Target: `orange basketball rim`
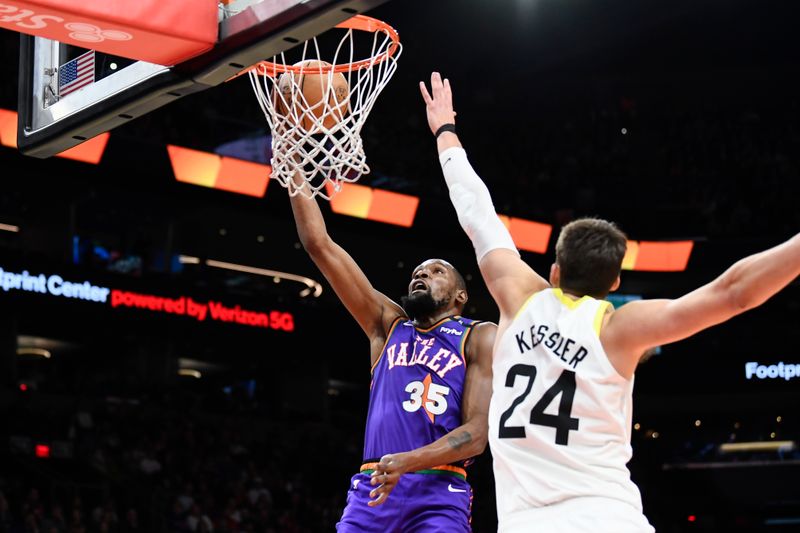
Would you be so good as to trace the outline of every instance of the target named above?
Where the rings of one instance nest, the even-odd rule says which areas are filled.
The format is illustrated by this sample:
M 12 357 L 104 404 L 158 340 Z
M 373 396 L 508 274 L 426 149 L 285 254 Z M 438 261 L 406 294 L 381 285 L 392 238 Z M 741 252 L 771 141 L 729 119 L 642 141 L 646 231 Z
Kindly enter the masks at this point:
M 390 38 L 392 42 L 384 51 L 372 57 L 353 62 L 331 65 L 324 65 L 314 66 L 313 70 L 323 74 L 331 72 L 338 73 L 350 72 L 372 67 L 394 56 L 400 46 L 400 41 L 398 33 L 392 26 L 381 20 L 363 15 L 356 15 L 334 27 L 336 28 L 361 31 L 372 33 L 382 32 Z M 266 61 L 262 61 L 251 68 L 260 74 L 274 77 L 282 73 L 290 72 L 298 74 L 309 71 L 308 67 L 300 65 L 289 65 Z
M 315 37 L 298 46 L 302 61 L 289 64 L 283 52 L 249 70 L 250 81 L 271 133 L 272 162 L 272 177 L 288 189 L 290 195 L 301 194 L 311 198 L 318 196 L 328 199 L 346 183 L 353 183 L 369 171 L 360 132 L 377 98 L 396 70 L 402 47 L 397 33 L 391 26 L 377 19 L 356 15 L 335 27 L 345 31 L 334 52 L 326 57 Z M 312 98 L 303 87 L 306 75 L 316 75 L 320 81 L 320 94 Z M 356 35 L 365 35 L 373 41 L 369 50 L 356 45 Z M 344 101 L 350 112 L 340 112 Z M 345 95 L 338 95 L 338 88 L 346 88 Z

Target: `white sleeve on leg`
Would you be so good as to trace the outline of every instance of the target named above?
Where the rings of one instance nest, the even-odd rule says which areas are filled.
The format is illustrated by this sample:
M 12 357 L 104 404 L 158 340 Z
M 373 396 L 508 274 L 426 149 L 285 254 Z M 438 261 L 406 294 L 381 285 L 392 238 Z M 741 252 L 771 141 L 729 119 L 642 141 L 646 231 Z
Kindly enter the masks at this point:
M 502 248 L 511 250 L 519 254 L 508 230 L 497 215 L 488 189 L 469 163 L 464 149 L 459 147 L 451 147 L 440 153 L 439 158 L 452 203 L 455 208 L 459 222 L 473 243 L 478 262 L 491 250 Z

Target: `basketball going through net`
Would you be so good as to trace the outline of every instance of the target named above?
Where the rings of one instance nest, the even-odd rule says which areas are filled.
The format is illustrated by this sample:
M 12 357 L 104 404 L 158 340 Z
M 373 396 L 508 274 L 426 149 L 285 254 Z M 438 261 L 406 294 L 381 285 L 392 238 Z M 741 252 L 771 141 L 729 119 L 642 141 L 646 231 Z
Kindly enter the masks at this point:
M 357 15 L 336 27 L 345 31 L 331 57 L 326 60 L 320 55 L 320 46 L 316 37 L 302 44 L 302 58 L 288 65 L 285 53 L 257 65 L 250 72 L 251 83 L 271 130 L 272 140 L 272 176 L 288 189 L 291 195 L 302 194 L 310 198 L 318 195 L 327 199 L 341 188 L 342 182 L 354 182 L 369 171 L 360 132 L 378 96 L 396 70 L 401 48 L 397 32 L 382 21 L 361 15 Z M 356 60 L 364 34 L 371 34 L 369 58 Z

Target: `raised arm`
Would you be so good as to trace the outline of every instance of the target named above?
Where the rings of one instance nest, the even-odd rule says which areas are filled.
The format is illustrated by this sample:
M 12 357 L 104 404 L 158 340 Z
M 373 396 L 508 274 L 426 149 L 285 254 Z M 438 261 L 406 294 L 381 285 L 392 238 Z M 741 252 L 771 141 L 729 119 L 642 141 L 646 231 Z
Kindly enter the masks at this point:
M 331 239 L 327 232 L 325 222 L 316 200 L 310 199 L 301 194 L 291 195 L 291 204 L 300 241 L 316 265 L 320 270 L 344 305 L 370 339 L 373 345 L 372 354 L 373 362 L 379 354 L 386 332 L 395 318 L 404 314 L 402 308 L 385 295 L 373 288 L 364 273 L 348 253 Z
M 485 449 L 488 439 L 488 413 L 492 383 L 492 352 L 497 326 L 491 323 L 482 323 L 477 325 L 468 340 L 466 348 L 467 364 L 464 397 L 462 401 L 462 425 L 430 444 L 412 451 L 386 455 L 382 457 L 372 476 L 372 484 L 377 486 L 372 490 L 370 506 L 380 505 L 385 502 L 403 474 L 449 464 L 468 459 L 481 454 Z
M 440 161 L 452 202 L 456 210 L 460 224 L 472 241 L 483 278 L 501 313 L 501 318 L 512 318 L 530 295 L 550 285 L 521 259 L 508 230 L 497 215 L 488 189 L 469 163 L 461 144 L 454 130 L 455 118 L 452 102 L 452 93 L 448 79 L 443 81 L 438 73 L 434 72 L 431 77 L 432 97 L 424 83 L 420 81 L 420 89 L 425 102 L 429 126 L 437 139 Z M 451 129 L 442 126 L 453 125 Z
M 675 300 L 655 300 L 632 302 L 610 315 L 601 333 L 601 340 L 617 371 L 630 378 L 643 352 L 652 347 L 678 341 L 760 305 L 800 275 L 800 233 L 786 242 L 769 250 L 742 259 L 713 281 Z

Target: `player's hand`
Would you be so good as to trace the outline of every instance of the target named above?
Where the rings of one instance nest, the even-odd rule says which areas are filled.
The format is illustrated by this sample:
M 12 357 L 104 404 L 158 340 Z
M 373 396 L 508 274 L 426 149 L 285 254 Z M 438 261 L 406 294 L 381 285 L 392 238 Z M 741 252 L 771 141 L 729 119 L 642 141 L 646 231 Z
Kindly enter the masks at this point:
M 402 453 L 384 455 L 371 475 L 371 485 L 376 486 L 370 493 L 371 500 L 367 504 L 373 508 L 386 502 L 390 494 L 397 484 L 402 474 L 408 471 L 406 458 L 408 454 Z
M 434 135 L 443 124 L 454 123 L 456 114 L 453 109 L 452 97 L 452 93 L 449 81 L 446 79 L 442 80 L 441 75 L 437 72 L 433 72 L 431 76 L 431 92 L 430 94 L 424 82 L 420 82 L 420 90 L 425 103 L 428 123 L 431 130 Z

